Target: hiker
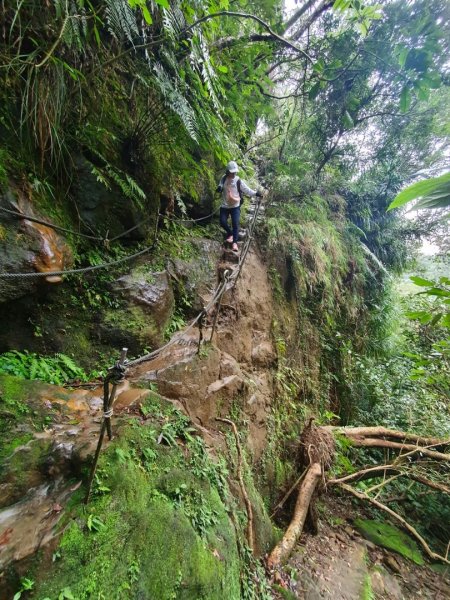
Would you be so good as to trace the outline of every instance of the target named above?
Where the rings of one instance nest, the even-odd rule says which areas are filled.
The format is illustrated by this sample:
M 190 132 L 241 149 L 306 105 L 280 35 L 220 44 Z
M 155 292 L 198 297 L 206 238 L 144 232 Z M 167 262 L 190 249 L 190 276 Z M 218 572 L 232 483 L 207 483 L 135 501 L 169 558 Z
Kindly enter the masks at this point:
M 238 250 L 237 242 L 238 238 L 240 215 L 240 207 L 243 202 L 243 195 L 250 197 L 262 197 L 262 193 L 249 188 L 246 183 L 237 176 L 238 166 L 235 161 L 230 161 L 226 167 L 226 173 L 221 179 L 216 191 L 222 193 L 222 203 L 220 209 L 220 224 L 227 234 L 226 243 L 232 243 L 233 252 Z M 231 214 L 232 230 L 228 224 L 228 218 Z

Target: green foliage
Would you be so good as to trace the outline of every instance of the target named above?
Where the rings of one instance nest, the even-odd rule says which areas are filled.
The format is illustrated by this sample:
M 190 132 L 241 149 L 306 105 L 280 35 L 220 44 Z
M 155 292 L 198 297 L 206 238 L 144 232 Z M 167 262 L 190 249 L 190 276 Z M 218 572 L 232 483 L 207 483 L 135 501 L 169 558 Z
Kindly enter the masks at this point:
M 397 195 L 386 210 L 391 210 L 402 206 L 414 200 L 419 200 L 414 205 L 414 210 L 421 209 L 444 208 L 450 206 L 450 172 L 441 176 L 432 178 L 418 182 L 409 186 Z
M 69 356 L 60 353 L 52 357 L 48 357 L 40 356 L 34 353 L 14 351 L 10 351 L 0 355 L 0 372 L 33 380 L 38 379 L 46 382 L 60 385 L 75 380 L 87 381 L 89 377 Z
M 379 521 L 356 519 L 354 522 L 356 529 L 369 540 L 378 545 L 394 551 L 409 559 L 419 565 L 424 565 L 424 560 L 415 541 L 401 531 L 396 527 L 388 523 Z
M 227 486 L 223 468 L 215 464 L 208 455 L 203 441 L 194 436 L 188 419 L 168 403 L 163 403 L 152 393 L 147 402 L 147 419 L 145 425 L 125 426 L 114 444 L 100 456 L 99 481 L 110 490 L 106 493 L 94 493 L 87 518 L 80 507 L 75 518 L 64 532 L 59 548 L 60 556 L 49 575 L 40 574 L 36 593 L 41 597 L 54 597 L 66 587 L 78 600 L 94 596 L 158 598 L 169 600 L 176 598 L 240 598 L 239 564 L 234 530 L 222 499 Z M 170 425 L 174 443 L 169 446 L 158 442 L 163 426 Z M 179 446 L 182 438 L 187 447 Z
M 20 582 L 21 586 L 19 591 L 14 595 L 13 600 L 19 600 L 22 596 L 23 592 L 25 592 L 33 590 L 34 585 L 34 581 L 25 577 L 23 577 Z

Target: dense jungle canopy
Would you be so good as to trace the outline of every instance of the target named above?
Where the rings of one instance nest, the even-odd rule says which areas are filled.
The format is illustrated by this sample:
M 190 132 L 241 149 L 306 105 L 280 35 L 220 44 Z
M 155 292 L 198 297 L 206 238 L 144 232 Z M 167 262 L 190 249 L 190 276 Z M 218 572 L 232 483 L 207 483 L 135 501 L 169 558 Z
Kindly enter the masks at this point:
M 347 497 L 346 517 L 386 548 L 403 548 L 402 532 L 385 529 L 397 524 L 420 544 L 405 554 L 419 566 L 426 560 L 449 564 L 450 271 L 449 266 L 450 3 L 446 0 L 259 0 L 3 0 L 0 4 L 0 430 L 0 597 L 22 598 L 262 599 L 304 596 L 271 554 L 265 572 L 260 559 L 277 545 L 289 521 L 304 509 L 302 525 L 317 530 L 316 497 L 330 494 L 338 506 Z M 264 196 L 262 204 L 243 204 L 240 224 L 247 223 L 248 246 L 241 245 L 237 292 L 220 291 L 234 258 L 222 250 L 216 189 L 228 160 L 238 161 L 240 176 Z M 82 505 L 101 419 L 97 389 L 123 346 L 129 349 L 129 385 L 118 398 L 117 436 L 100 455 L 88 508 Z M 176 335 L 185 345 L 157 362 L 152 355 Z M 362 597 L 371 599 L 374 569 L 368 568 Z M 319 504 L 319 519 L 334 527 L 332 510 Z M 297 558 L 288 567 L 310 577 L 309 566 Z M 219 288 L 219 304 L 211 317 L 205 307 Z M 302 506 L 301 476 L 309 489 L 308 504 Z M 34 513 L 40 525 L 27 524 Z

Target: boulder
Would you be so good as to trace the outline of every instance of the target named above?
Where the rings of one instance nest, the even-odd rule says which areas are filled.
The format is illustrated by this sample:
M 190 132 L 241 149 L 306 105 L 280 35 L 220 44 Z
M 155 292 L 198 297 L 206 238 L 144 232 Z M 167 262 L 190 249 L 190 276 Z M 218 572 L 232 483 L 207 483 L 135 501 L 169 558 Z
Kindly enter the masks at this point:
M 263 341 L 255 346 L 252 350 L 251 356 L 253 365 L 257 367 L 263 368 L 273 366 L 276 360 L 276 354 L 271 343 L 268 341 Z

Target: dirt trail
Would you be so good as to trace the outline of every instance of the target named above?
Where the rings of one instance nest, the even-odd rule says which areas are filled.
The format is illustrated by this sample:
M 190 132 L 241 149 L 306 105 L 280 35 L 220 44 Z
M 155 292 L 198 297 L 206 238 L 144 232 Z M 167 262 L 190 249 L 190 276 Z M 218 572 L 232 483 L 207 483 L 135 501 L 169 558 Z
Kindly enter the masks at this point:
M 355 518 L 355 507 L 340 499 L 328 498 L 322 506 L 324 517 L 320 522 L 318 535 L 303 534 L 300 542 L 284 569 L 284 585 L 300 600 L 363 600 L 373 598 L 377 600 L 448 600 L 450 596 L 450 570 L 447 575 L 434 572 L 429 566 L 419 566 L 397 554 L 381 548 L 362 538 L 349 522 L 345 522 L 350 514 Z
M 267 414 L 272 390 L 270 367 L 275 363 L 275 354 L 271 338 L 272 301 L 267 272 L 257 249 L 252 247 L 247 255 L 245 266 L 235 287 L 224 294 L 217 321 L 217 328 L 211 344 L 206 344 L 198 351 L 199 330 L 195 328 L 187 334 L 180 333 L 177 337 L 178 342 L 166 349 L 154 359 L 139 365 L 128 373 L 128 378 L 132 385 L 155 383 L 159 394 L 171 401 L 185 411 L 195 424 L 210 431 L 205 433 L 206 437 L 213 436 L 217 428 L 216 417 L 228 415 L 235 402 L 249 420 L 248 447 L 256 460 L 265 447 Z M 203 333 L 205 341 L 210 341 L 214 316 L 212 311 L 205 325 Z

